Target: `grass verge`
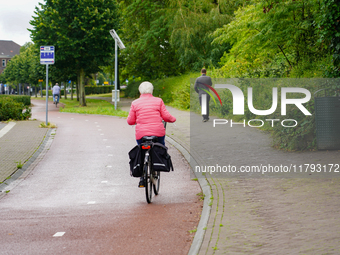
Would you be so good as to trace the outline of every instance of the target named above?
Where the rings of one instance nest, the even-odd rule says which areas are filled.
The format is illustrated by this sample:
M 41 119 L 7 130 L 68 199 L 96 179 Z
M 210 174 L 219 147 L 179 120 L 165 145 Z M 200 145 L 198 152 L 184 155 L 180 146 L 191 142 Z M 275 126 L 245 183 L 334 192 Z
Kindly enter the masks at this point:
M 78 101 L 74 100 L 66 99 L 61 99 L 60 102 L 65 105 L 64 106 L 63 108 L 59 108 L 61 112 L 75 113 L 84 114 L 92 114 L 105 115 L 122 117 L 126 117 L 128 116 L 128 112 L 120 110 L 119 107 L 116 111 L 113 105 L 106 101 L 97 99 L 91 99 L 87 98 L 86 101 L 87 106 L 86 107 L 80 106 Z

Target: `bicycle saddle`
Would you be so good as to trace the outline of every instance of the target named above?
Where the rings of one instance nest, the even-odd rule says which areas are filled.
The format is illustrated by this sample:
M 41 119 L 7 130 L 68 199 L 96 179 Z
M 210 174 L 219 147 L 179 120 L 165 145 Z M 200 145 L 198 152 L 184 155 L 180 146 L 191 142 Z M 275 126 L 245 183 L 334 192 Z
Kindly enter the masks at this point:
M 142 142 L 152 141 L 153 142 L 157 142 L 158 141 L 158 137 L 156 136 L 145 136 L 143 137 L 142 138 Z

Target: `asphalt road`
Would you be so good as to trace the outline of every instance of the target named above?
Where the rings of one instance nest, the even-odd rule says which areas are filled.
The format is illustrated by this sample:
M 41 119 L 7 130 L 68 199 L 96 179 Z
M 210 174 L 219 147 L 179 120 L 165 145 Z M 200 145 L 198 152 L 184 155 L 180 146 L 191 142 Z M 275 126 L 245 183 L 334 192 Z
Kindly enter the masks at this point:
M 135 145 L 134 128 L 127 125 L 126 119 L 116 117 L 60 113 L 51 102 L 49 108 L 49 121 L 58 125 L 49 139 L 54 139 L 46 149 L 46 154 L 36 167 L 5 196 L 0 201 L 0 237 L 1 243 L 0 254 L 188 254 L 193 236 L 189 232 L 197 227 L 202 204 L 196 194 L 200 192 L 198 183 L 190 179 L 189 165 L 175 148 L 168 144 L 176 172 L 162 173 L 160 194 L 155 197 L 152 204 L 146 204 L 144 189 L 137 188 L 138 179 L 130 177 L 127 152 Z M 33 118 L 45 121 L 45 101 L 33 100 Z

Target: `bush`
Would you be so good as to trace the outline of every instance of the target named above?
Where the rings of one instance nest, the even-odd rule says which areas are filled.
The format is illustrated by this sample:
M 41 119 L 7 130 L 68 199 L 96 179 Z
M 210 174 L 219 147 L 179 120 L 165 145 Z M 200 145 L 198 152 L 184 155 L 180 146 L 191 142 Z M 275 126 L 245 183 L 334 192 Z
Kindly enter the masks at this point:
M 130 98 L 135 98 L 139 97 L 139 91 L 138 89 L 141 82 L 142 81 L 131 81 L 133 82 L 129 82 L 129 83 L 125 90 L 125 97 Z
M 0 95 L 0 99 L 2 97 L 8 97 L 19 103 L 23 103 L 26 106 L 30 106 L 31 104 L 31 97 L 29 96 L 12 95 Z
M 16 120 L 26 120 L 30 118 L 31 116 L 31 109 L 26 104 L 26 106 L 22 103 L 21 102 L 17 102 L 10 97 L 0 97 L 0 121 L 6 121 L 11 119 Z
M 85 86 L 85 94 L 87 95 L 96 94 L 100 94 L 111 93 L 114 88 L 114 86 L 110 85 L 112 86 L 108 85 L 110 86 Z
M 184 110 L 190 109 L 190 78 L 197 78 L 200 74 L 190 73 L 184 75 L 149 81 L 153 84 L 154 88 L 153 94 L 154 96 L 162 98 L 165 104 L 169 104 L 171 106 Z M 135 81 L 130 83 L 125 90 L 125 97 L 131 98 L 135 98 L 139 97 L 139 92 L 138 87 L 142 81 Z

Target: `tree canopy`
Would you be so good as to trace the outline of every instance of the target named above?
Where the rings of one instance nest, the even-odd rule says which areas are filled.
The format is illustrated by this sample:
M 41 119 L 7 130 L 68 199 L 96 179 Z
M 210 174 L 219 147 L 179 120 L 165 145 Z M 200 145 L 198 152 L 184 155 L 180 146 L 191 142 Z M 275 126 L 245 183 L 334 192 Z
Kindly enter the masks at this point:
M 77 74 L 79 86 L 80 98 L 80 104 L 84 106 L 86 105 L 85 97 L 84 80 L 86 74 L 96 73 L 100 70 L 99 66 L 104 66 L 109 64 L 110 56 L 114 51 L 114 41 L 110 35 L 108 30 L 119 28 L 119 15 L 116 2 L 111 0 L 46 0 L 44 4 L 40 4 L 40 8 L 36 8 L 35 15 L 30 23 L 33 27 L 31 36 L 33 41 L 38 47 L 42 45 L 55 45 L 55 67 L 64 80 L 68 78 L 73 74 Z

